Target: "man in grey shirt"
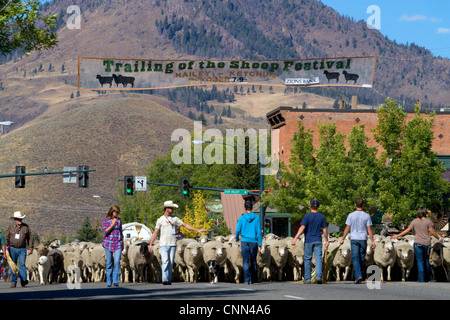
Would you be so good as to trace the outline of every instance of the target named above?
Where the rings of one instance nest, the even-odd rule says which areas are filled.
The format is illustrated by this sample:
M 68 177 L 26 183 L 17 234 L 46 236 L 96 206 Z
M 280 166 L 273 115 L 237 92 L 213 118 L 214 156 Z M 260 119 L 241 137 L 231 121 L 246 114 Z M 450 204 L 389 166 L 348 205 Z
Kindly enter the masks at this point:
M 364 203 L 364 199 L 358 198 L 355 202 L 356 210 L 348 215 L 346 222 L 346 227 L 342 238 L 339 244 L 343 243 L 346 236 L 350 231 L 351 241 L 351 253 L 355 278 L 355 284 L 358 284 L 362 282 L 362 269 L 364 266 L 367 244 L 367 233 L 368 233 L 372 242 L 372 248 L 375 248 L 375 243 L 372 230 L 372 223 L 370 215 L 363 211 Z

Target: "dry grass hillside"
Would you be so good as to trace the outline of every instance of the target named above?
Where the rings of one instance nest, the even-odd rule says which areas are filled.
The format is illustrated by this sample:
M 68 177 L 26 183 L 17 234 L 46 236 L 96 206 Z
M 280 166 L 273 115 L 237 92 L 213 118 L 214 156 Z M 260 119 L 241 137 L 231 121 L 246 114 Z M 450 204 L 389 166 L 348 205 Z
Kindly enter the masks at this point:
M 14 178 L 0 178 L 0 228 L 4 230 L 14 210 L 20 210 L 27 215 L 27 221 L 34 231 L 38 232 L 41 236 L 50 235 L 72 234 L 78 230 L 85 216 L 102 218 L 105 214 L 108 206 L 113 202 L 112 198 L 117 192 L 118 179 L 127 174 L 139 175 L 144 173 L 143 168 L 148 165 L 158 156 L 166 154 L 173 142 L 170 141 L 171 133 L 175 128 L 193 129 L 191 120 L 152 101 L 136 98 L 119 98 L 86 105 L 59 114 L 3 136 L 0 140 L 0 173 L 5 174 L 14 173 L 16 165 L 25 165 L 28 173 L 43 171 L 46 166 L 49 171 L 61 171 L 64 166 L 72 166 L 87 165 L 96 171 L 90 173 L 89 188 L 79 188 L 77 184 L 63 184 L 62 175 L 30 176 L 26 178 L 26 187 L 22 189 L 14 188 Z M 102 199 L 94 199 L 93 195 L 101 195 Z

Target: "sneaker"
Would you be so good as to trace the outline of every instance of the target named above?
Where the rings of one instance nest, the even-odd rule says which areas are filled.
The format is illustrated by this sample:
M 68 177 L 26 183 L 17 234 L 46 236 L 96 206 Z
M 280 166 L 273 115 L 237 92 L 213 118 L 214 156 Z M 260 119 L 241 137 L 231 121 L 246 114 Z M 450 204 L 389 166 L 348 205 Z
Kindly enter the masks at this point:
M 357 278 L 359 279 L 355 280 L 354 284 L 361 284 L 362 282 L 362 278 Z
M 21 280 L 21 286 L 24 287 L 30 282 L 27 280 Z
M 322 279 L 317 279 L 316 282 L 318 284 L 322 284 Z

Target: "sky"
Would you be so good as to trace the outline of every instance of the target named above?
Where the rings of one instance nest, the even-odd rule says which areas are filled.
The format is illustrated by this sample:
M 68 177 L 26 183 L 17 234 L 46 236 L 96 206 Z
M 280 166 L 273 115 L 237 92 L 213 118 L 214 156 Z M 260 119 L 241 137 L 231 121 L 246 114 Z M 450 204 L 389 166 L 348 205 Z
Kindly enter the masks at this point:
M 435 56 L 450 58 L 450 0 L 319 0 L 324 4 L 331 7 L 340 14 L 349 17 L 353 17 L 355 21 L 364 20 L 370 24 L 374 24 L 380 32 L 391 40 L 396 40 L 398 44 L 414 43 L 427 49 Z M 377 6 L 375 10 L 370 6 Z

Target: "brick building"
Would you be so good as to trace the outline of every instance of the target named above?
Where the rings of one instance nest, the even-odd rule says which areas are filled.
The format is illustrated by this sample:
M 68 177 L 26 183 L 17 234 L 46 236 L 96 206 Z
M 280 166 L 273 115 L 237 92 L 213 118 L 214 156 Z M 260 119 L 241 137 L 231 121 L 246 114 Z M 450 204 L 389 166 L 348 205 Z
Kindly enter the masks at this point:
M 325 109 L 304 109 L 282 106 L 266 114 L 268 122 L 271 126 L 272 132 L 272 158 L 277 157 L 283 162 L 288 163 L 290 155 L 291 144 L 291 139 L 297 131 L 297 120 L 301 120 L 306 129 L 310 129 L 314 131 L 313 144 L 316 149 L 319 145 L 318 134 L 318 125 L 319 121 L 323 123 L 332 122 L 336 123 L 337 130 L 348 136 L 353 126 L 365 124 L 365 133 L 370 139 L 368 144 L 372 146 L 377 145 L 371 131 L 378 124 L 378 118 L 376 110 L 366 109 L 347 110 Z M 432 149 L 437 152 L 439 160 L 443 161 L 446 166 L 445 178 L 450 181 L 450 112 L 437 112 L 435 117 L 434 138 Z M 407 122 L 414 117 L 414 112 L 407 112 Z M 379 152 L 383 149 L 378 145 Z

